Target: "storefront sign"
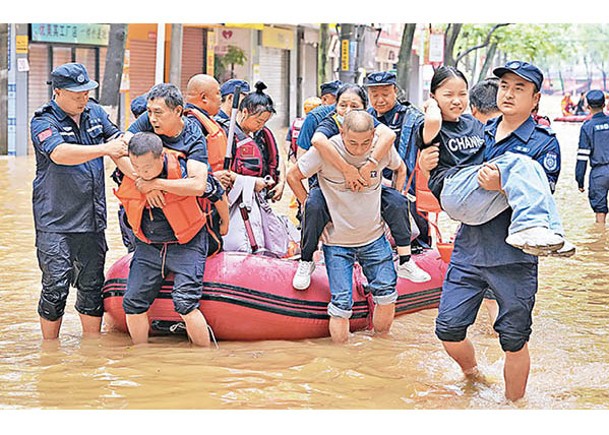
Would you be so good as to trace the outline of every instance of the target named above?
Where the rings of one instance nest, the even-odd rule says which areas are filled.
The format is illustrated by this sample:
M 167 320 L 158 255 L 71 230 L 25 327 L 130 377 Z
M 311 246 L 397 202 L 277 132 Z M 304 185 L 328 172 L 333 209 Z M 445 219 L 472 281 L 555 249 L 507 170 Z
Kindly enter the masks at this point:
M 31 25 L 32 42 L 48 42 L 72 44 L 80 44 L 104 46 L 108 46 L 110 26 L 109 24 L 82 24 L 60 23 L 40 23 Z
M 28 52 L 28 36 L 26 35 L 16 35 L 16 54 L 27 54 Z
M 348 39 L 343 39 L 341 42 L 341 57 L 340 55 L 341 69 L 343 71 L 349 71 L 349 55 L 350 51 L 349 49 L 350 45 Z
M 206 73 L 209 75 L 214 76 L 215 62 L 215 35 L 214 31 L 209 30 L 207 34 L 207 46 L 206 54 L 207 52 L 206 65 Z
M 440 63 L 444 61 L 444 34 L 431 34 L 429 41 L 429 61 L 433 63 Z
M 286 30 L 282 29 L 266 27 L 262 33 L 262 45 L 265 47 L 280 48 L 278 49 L 291 50 L 295 48 L 294 40 L 294 32 L 290 30 Z

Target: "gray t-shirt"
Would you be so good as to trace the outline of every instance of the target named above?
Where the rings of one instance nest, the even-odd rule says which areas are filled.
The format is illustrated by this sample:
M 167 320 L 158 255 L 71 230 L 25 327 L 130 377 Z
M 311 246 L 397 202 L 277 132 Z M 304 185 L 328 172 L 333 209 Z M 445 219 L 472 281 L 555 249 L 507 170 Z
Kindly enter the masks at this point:
M 396 150 L 392 146 L 389 155 L 382 158 L 377 168 L 371 174 L 372 185 L 365 188 L 359 192 L 354 192 L 347 188 L 343 174 L 331 164 L 324 161 L 318 151 L 313 147 L 296 162 L 300 170 L 307 178 L 318 173 L 319 184 L 326 200 L 332 221 L 326 228 L 321 240 L 328 245 L 350 247 L 357 247 L 364 246 L 378 239 L 384 233 L 383 224 L 380 211 L 381 207 L 381 192 L 382 170 L 386 167 L 392 170 L 398 169 L 402 162 Z M 340 135 L 336 135 L 329 140 L 335 147 L 341 156 L 350 164 L 358 168 L 365 164 L 370 153 L 360 156 L 353 156 L 346 150 Z

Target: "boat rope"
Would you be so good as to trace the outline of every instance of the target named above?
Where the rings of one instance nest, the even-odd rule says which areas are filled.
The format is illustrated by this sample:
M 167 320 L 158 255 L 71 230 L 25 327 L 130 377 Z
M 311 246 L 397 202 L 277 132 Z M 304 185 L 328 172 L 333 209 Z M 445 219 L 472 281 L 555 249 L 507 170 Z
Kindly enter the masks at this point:
M 218 348 L 219 350 L 219 346 L 216 339 L 213 331 L 210 325 L 207 325 L 207 327 L 210 333 L 210 336 L 217 350 Z

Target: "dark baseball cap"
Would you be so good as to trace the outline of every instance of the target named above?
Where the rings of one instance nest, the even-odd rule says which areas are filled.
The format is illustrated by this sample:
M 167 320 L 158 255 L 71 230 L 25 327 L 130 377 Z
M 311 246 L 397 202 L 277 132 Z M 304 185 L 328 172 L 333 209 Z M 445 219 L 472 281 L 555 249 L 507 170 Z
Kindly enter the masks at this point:
M 223 83 L 220 88 L 220 92 L 222 97 L 233 93 L 236 87 L 239 86 L 241 87 L 240 92 L 245 94 L 250 92 L 250 86 L 246 81 L 238 79 L 230 79 Z
M 494 68 L 493 72 L 497 77 L 501 77 L 505 74 L 509 72 L 513 73 L 534 84 L 537 90 L 541 90 L 542 85 L 544 78 L 543 74 L 539 68 L 529 63 L 521 61 L 510 61 L 503 67 Z
M 337 95 L 338 89 L 344 84 L 339 80 L 334 80 L 336 81 L 327 82 L 320 85 L 320 89 L 321 95 L 322 96 L 326 94 L 331 94 L 335 96 Z
M 147 100 L 148 94 L 146 93 L 139 96 L 132 100 L 130 107 L 132 113 L 136 118 L 138 117 L 147 110 Z
M 600 90 L 590 90 L 586 95 L 586 100 L 589 106 L 595 108 L 599 108 L 604 106 L 605 102 L 605 94 Z
M 90 79 L 86 69 L 81 63 L 66 63 L 54 69 L 51 73 L 51 79 L 50 84 L 56 89 L 65 89 L 74 92 L 79 92 L 88 91 L 96 88 L 100 85 L 95 81 Z
M 383 71 L 381 72 L 373 72 L 367 75 L 364 81 L 364 86 L 368 87 L 373 86 L 377 86 L 396 85 L 396 75 L 392 72 Z

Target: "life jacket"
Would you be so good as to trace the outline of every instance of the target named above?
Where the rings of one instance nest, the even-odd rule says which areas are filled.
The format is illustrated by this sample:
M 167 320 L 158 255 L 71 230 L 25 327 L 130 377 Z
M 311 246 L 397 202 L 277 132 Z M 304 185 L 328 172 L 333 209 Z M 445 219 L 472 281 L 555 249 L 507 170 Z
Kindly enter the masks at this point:
M 199 110 L 188 108 L 183 111 L 186 116 L 191 116 L 197 119 L 201 124 L 207 133 L 206 138 L 208 154 L 208 160 L 213 172 L 218 171 L 223 169 L 224 158 L 226 154 L 227 140 L 227 136 L 223 128 L 214 120 Z
M 271 176 L 275 182 L 279 182 L 279 177 L 278 164 L 279 160 L 277 144 L 272 133 L 266 126 L 259 133 L 266 147 L 267 159 L 264 156 L 259 144 L 253 139 L 239 128 L 235 129 L 235 140 L 233 146 L 231 170 L 239 174 L 260 177 L 267 175 Z
M 184 244 L 189 242 L 206 225 L 206 215 L 201 207 L 209 204 L 208 200 L 192 196 L 181 196 L 170 193 L 164 192 L 166 202 L 163 211 L 179 243 Z M 138 190 L 133 179 L 124 177 L 119 188 L 113 191 L 124 207 L 128 221 L 136 237 L 147 244 L 152 242 L 143 234 L 141 226 L 143 213 L 149 207 L 145 195 Z M 164 153 L 167 169 L 167 179 L 182 179 L 182 174 L 179 159 L 183 154 L 165 149 Z
M 298 148 L 297 141 L 299 135 L 305 120 L 305 118 L 296 118 L 293 122 L 291 128 L 291 134 L 290 155 L 287 157 L 289 158 L 293 156 L 296 157 Z

